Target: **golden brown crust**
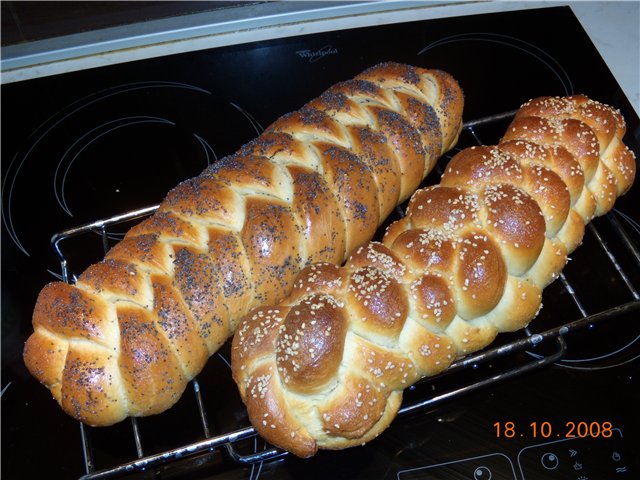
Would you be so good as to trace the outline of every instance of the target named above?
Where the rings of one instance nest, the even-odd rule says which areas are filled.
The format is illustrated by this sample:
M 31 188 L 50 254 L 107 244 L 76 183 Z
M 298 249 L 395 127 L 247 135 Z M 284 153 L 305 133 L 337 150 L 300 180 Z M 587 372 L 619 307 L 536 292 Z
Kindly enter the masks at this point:
M 247 257 L 251 259 L 251 267 L 250 274 L 253 281 L 255 303 L 260 304 L 271 302 L 276 298 L 280 298 L 288 291 L 289 286 L 305 263 L 305 252 L 299 249 L 302 244 L 296 221 L 286 203 L 277 200 L 261 197 L 253 197 L 246 198 L 246 214 L 243 228 L 239 234 L 240 240 L 244 247 Z
M 458 307 L 458 315 L 463 318 L 476 318 L 484 315 L 493 309 L 497 304 L 503 293 L 503 286 L 507 276 L 508 256 L 500 253 L 500 249 L 491 235 L 479 230 L 473 230 L 459 237 L 457 263 L 452 284 L 455 302 Z
M 312 262 L 342 263 L 349 252 L 370 239 L 386 216 L 416 188 L 431 169 L 436 158 L 453 146 L 461 127 L 463 96 L 455 80 L 443 72 L 389 63 L 375 67 L 360 78 L 338 84 L 297 111 L 278 118 L 261 136 L 172 189 L 153 216 L 137 225 L 106 256 L 105 260 L 86 269 L 75 286 L 55 283 L 43 288 L 33 313 L 34 332 L 25 347 L 24 361 L 34 376 L 48 387 L 67 413 L 90 425 L 109 425 L 130 416 L 155 414 L 171 406 L 214 351 L 234 332 L 240 317 L 259 305 L 277 301 L 290 292 L 297 274 Z M 324 370 L 337 363 L 336 346 L 322 343 L 318 332 L 307 349 L 303 370 L 290 373 L 299 386 L 324 384 Z M 316 443 L 295 430 L 286 431 L 286 441 L 300 444 L 313 453 Z M 268 397 L 249 409 L 273 408 L 274 419 L 282 399 Z M 322 317 L 339 331 L 340 314 Z M 329 269 L 315 281 L 332 285 Z M 289 372 L 296 366 L 283 360 L 282 367 Z M 258 317 L 256 328 L 270 330 L 260 324 L 267 319 Z M 293 420 L 280 414 L 279 425 Z M 247 350 L 260 356 L 260 349 L 255 345 Z
M 120 379 L 113 373 L 117 372 L 116 352 L 92 348 L 93 346 L 79 343 L 70 343 L 67 354 L 60 384 L 53 390 L 54 394 L 58 391 L 60 396 L 56 398 L 64 410 L 87 419 L 87 422 L 99 423 L 107 419 L 111 421 L 117 421 L 123 408 L 128 408 L 128 401 L 123 396 Z
M 85 339 L 107 347 L 117 338 L 117 330 L 110 320 L 111 306 L 104 301 L 85 291 L 60 282 L 55 282 L 45 286 L 39 295 L 34 309 L 33 318 L 34 328 L 40 329 L 66 337 Z
M 215 259 L 218 274 L 224 302 L 229 312 L 237 311 L 252 303 L 254 296 L 254 287 L 250 264 L 247 257 L 244 246 L 236 234 L 231 230 L 215 226 L 208 229 L 209 238 L 207 252 L 208 256 Z M 238 319 L 230 314 L 229 319 L 232 331 L 236 328 Z
M 57 341 L 45 329 L 41 329 L 30 336 L 25 344 L 24 355 L 26 365 L 29 371 L 43 382 L 51 386 L 51 392 L 58 401 L 61 397 L 62 376 L 69 347 L 68 343 L 61 343 Z
M 294 200 L 292 204 L 293 213 L 297 216 L 306 248 L 307 261 L 311 263 L 327 261 L 328 262 L 337 263 L 344 257 L 346 249 L 346 231 L 337 199 L 331 192 L 321 175 L 315 171 L 311 172 L 304 168 L 296 166 L 289 166 L 288 170 L 292 178 L 294 193 Z
M 317 450 L 317 445 L 314 439 L 301 428 L 290 428 L 297 423 L 289 413 L 288 407 L 284 402 L 284 398 L 278 395 L 274 383 L 279 381 L 270 367 L 264 366 L 256 370 L 252 376 L 248 378 L 246 385 L 247 394 L 244 399 L 249 415 L 253 418 L 260 417 L 255 426 L 258 433 L 265 437 L 274 435 L 278 437 L 278 444 L 286 448 L 298 451 L 300 457 L 308 457 L 314 455 Z
M 120 353 L 118 362 L 119 370 L 130 409 L 136 416 L 154 414 L 164 410 L 175 403 L 182 393 L 185 387 L 184 375 L 181 365 L 171 347 L 167 342 L 165 337 L 156 328 L 154 315 L 143 308 L 128 306 L 118 309 L 118 321 L 120 329 Z M 153 398 L 153 403 L 145 399 L 149 397 Z M 105 373 L 110 376 L 114 374 Z
M 185 244 L 200 245 L 204 240 L 204 235 L 202 230 L 198 226 L 187 221 L 172 212 L 159 211 L 155 214 L 134 227 L 130 230 L 125 238 L 134 238 L 140 235 L 149 235 L 162 237 L 165 244 L 169 247 L 176 244 Z M 171 265 L 170 252 L 163 263 L 170 266 Z M 175 242 L 166 242 L 168 238 L 173 239 Z M 138 257 L 131 257 L 132 259 Z
M 386 274 L 383 270 L 372 266 L 360 268 L 351 272 L 345 300 L 350 307 L 351 328 L 354 333 L 365 337 L 369 335 L 386 339 L 397 339 L 402 329 L 404 319 L 407 313 L 407 301 L 403 290 L 395 279 Z
M 275 345 L 277 370 L 283 381 L 291 391 L 302 394 L 310 394 L 325 386 L 328 380 L 334 377 L 340 364 L 348 322 L 342 310 L 342 306 L 333 301 L 332 297 L 320 295 L 306 296 L 305 300 L 290 309 L 283 321 Z
M 394 174 L 399 169 L 399 164 L 384 131 L 375 131 L 368 127 L 351 126 L 349 129 L 352 140 L 352 149 L 356 156 L 361 159 L 368 170 L 373 176 L 376 185 L 381 185 L 378 189 L 378 210 L 382 218 L 386 217 L 398 203 L 400 195 L 400 176 Z M 417 176 L 422 177 L 421 171 Z
M 211 353 L 218 349 L 224 340 L 222 340 L 229 328 L 229 312 L 224 300 L 223 292 L 220 283 L 221 272 L 218 266 L 206 252 L 184 247 L 178 247 L 174 254 L 174 268 L 173 285 L 180 294 L 184 303 L 195 322 L 199 334 L 204 340 Z
M 370 169 L 353 154 L 347 150 L 324 142 L 319 142 L 317 146 L 322 166 L 323 174 L 334 187 L 333 192 L 340 210 L 342 222 L 345 226 L 346 253 L 369 240 L 380 222 L 380 217 L 378 197 L 378 189 Z
M 166 276 L 157 275 L 152 278 L 152 284 L 154 292 L 154 303 L 155 327 L 160 332 L 170 341 L 174 351 L 181 360 L 185 376 L 191 378 L 199 373 L 199 367 L 205 362 L 209 355 L 208 343 L 204 339 L 193 315 L 185 304 L 182 296 Z
M 332 395 L 330 399 L 317 410 L 322 419 L 322 428 L 328 437 L 335 436 L 351 440 L 360 438 L 373 428 L 383 415 L 386 403 L 378 390 L 369 384 L 365 376 L 348 375 Z M 364 404 L 372 404 L 374 408 L 363 409 Z M 360 360 L 366 361 L 366 357 Z
M 340 330 L 335 339 L 323 344 L 323 358 L 329 358 L 326 368 L 319 364 L 308 384 L 291 386 L 278 360 L 281 350 L 272 346 L 291 336 L 289 329 L 272 328 L 256 352 L 255 338 L 247 335 L 254 324 L 253 318 L 244 319 L 233 343 L 232 351 L 252 353 L 234 353 L 232 368 L 242 396 L 247 397 L 246 383 L 241 380 L 268 367 L 273 374 L 263 395 L 276 398 L 288 419 L 284 426 L 260 431 L 267 440 L 303 457 L 319 449 L 345 448 L 367 442 L 384 430 L 394 416 L 404 389 L 422 377 L 441 373 L 457 358 L 485 347 L 500 333 L 524 328 L 540 310 L 542 289 L 556 278 L 582 239 L 586 222 L 611 208 L 618 192 L 628 190 L 629 160 L 633 155 L 620 147 L 623 128 L 612 123 L 621 121 L 612 109 L 578 96 L 567 99 L 539 99 L 523 106 L 499 146 L 466 148 L 451 159 L 439 185 L 420 190 L 411 197 L 405 217 L 389 226 L 382 243 L 370 242 L 355 250 L 343 267 L 307 266 L 290 296 L 271 309 L 296 312 L 296 325 L 305 324 L 315 317 L 303 305 L 320 295 L 325 303 L 340 306 Z M 282 441 L 291 430 L 314 442 L 313 449 Z M 380 84 L 393 82 L 388 71 L 373 69 L 365 77 Z M 312 344 L 316 335 L 299 328 L 293 339 L 299 346 Z M 252 402 L 249 415 L 255 426 L 264 410 Z M 408 90 L 421 83 L 409 74 L 402 80 Z

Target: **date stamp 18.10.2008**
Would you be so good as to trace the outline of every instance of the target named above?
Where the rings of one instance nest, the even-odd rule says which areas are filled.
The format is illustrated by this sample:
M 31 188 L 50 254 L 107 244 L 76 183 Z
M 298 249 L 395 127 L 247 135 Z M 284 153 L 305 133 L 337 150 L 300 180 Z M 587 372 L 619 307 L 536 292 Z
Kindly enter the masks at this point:
M 534 439 L 539 438 L 547 439 L 554 438 L 582 438 L 586 437 L 601 438 L 610 438 L 613 433 L 613 426 L 611 422 L 607 421 L 568 421 L 559 424 L 548 421 L 534 421 L 527 424 L 518 424 L 512 421 L 506 421 L 502 422 L 498 421 L 493 424 L 495 434 L 496 438 L 530 438 Z

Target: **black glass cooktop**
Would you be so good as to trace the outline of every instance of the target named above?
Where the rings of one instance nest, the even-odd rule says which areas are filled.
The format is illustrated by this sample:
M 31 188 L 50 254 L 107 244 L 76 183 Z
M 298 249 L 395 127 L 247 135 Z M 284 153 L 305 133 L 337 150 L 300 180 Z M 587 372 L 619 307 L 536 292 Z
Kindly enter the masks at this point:
M 463 85 L 467 121 L 514 110 L 533 96 L 581 93 L 619 108 L 628 122 L 627 144 L 639 154 L 639 119 L 569 7 L 555 8 L 432 20 L 309 35 L 182 54 L 10 84 L 2 86 L 2 470 L 3 478 L 77 478 L 86 473 L 79 424 L 63 414 L 46 389 L 31 378 L 20 360 L 24 342 L 31 331 L 30 316 L 37 294 L 44 284 L 60 277 L 60 264 L 49 242 L 53 234 L 65 229 L 159 202 L 170 188 L 257 136 L 275 118 L 300 106 L 336 82 L 350 78 L 371 65 L 390 60 L 449 71 Z M 640 442 L 639 393 L 640 326 L 636 309 L 566 335 L 567 353 L 553 365 L 401 416 L 386 433 L 366 446 L 339 452 L 322 452 L 309 461 L 290 457 L 244 466 L 234 462 L 224 448 L 135 474 L 151 478 L 350 478 L 441 479 L 601 479 L 638 478 L 640 467 L 633 448 Z M 544 309 L 527 334 L 533 335 L 632 301 L 640 284 L 638 186 L 618 202 L 614 214 L 596 221 L 565 271 L 568 284 L 558 280 L 545 291 Z M 164 414 L 138 421 L 143 458 L 205 439 L 192 388 L 174 408 Z M 198 380 L 212 436 L 249 426 L 226 365 L 228 346 L 212 358 Z M 406 394 L 406 405 L 545 356 L 554 344 L 469 369 L 418 386 Z M 130 421 L 105 429 L 87 429 L 95 472 L 138 459 Z M 73 275 L 100 258 L 101 242 L 98 235 L 66 246 Z M 497 142 L 509 121 L 505 119 L 464 131 L 458 147 Z M 254 436 L 237 447 L 244 454 L 268 448 Z M 111 244 L 121 238 L 125 227 L 116 227 L 108 233 Z M 506 343 L 525 333 L 499 338 Z M 438 181 L 437 170 L 424 183 Z M 628 234 L 626 243 L 620 237 L 618 227 Z

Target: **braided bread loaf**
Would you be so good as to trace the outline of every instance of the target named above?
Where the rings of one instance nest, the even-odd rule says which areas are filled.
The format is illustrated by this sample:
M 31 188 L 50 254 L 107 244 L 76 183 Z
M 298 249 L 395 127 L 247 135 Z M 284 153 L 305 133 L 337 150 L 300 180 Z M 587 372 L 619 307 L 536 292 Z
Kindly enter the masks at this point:
M 233 333 L 240 318 L 253 307 L 285 297 L 301 269 L 312 262 L 343 262 L 348 252 L 370 239 L 386 216 L 398 204 L 411 195 L 442 153 L 454 146 L 461 128 L 463 97 L 457 82 L 445 72 L 388 63 L 374 66 L 352 80 L 338 84 L 296 112 L 281 117 L 258 138 L 171 191 L 153 216 L 135 227 L 100 262 L 89 267 L 74 285 L 57 282 L 47 285 L 39 295 L 33 315 L 34 332 L 25 344 L 24 360 L 31 373 L 48 387 L 65 412 L 90 425 L 110 425 L 130 416 L 143 416 L 162 412 L 178 401 L 188 381 L 200 372 L 210 355 Z
M 312 456 L 319 448 L 338 449 L 361 444 L 377 436 L 390 424 L 400 406 L 403 389 L 420 379 L 444 371 L 455 359 L 487 346 L 499 332 L 512 331 L 525 327 L 541 308 L 541 290 L 559 274 L 570 252 L 581 242 L 586 222 L 610 209 L 616 197 L 630 188 L 636 171 L 633 153 L 621 142 L 626 126 L 619 112 L 581 96 L 562 98 L 542 98 L 528 102 L 519 111 L 499 146 L 465 148 L 450 161 L 439 185 L 417 191 L 410 200 L 405 217 L 389 226 L 381 243 L 371 242 L 355 251 L 342 268 L 322 262 L 302 270 L 289 297 L 276 306 L 258 308 L 242 320 L 232 343 L 232 370 L 253 425 L 265 439 L 302 457 Z

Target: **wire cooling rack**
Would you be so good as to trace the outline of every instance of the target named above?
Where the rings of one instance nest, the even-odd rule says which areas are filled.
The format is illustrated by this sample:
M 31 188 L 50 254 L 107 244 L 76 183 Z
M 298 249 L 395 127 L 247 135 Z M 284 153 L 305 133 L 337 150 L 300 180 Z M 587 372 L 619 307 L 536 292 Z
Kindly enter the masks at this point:
M 441 375 L 425 380 L 411 387 L 398 414 L 402 416 L 428 409 L 480 389 L 562 361 L 568 350 L 565 337 L 571 333 L 593 329 L 596 325 L 640 310 L 640 296 L 634 279 L 640 269 L 640 252 L 637 239 L 640 235 L 640 226 L 622 212 L 615 211 L 587 226 L 586 235 L 594 245 L 598 255 L 608 262 L 616 277 L 616 288 L 627 289 L 626 300 L 591 314 L 583 299 L 563 272 L 554 287 L 568 297 L 577 313 L 569 322 L 557 321 L 551 326 L 538 332 L 525 328 L 514 338 L 503 335 L 487 349 L 459 360 Z M 200 440 L 185 443 L 165 450 L 152 452 L 145 445 L 145 440 L 136 418 L 129 419 L 133 446 L 130 460 L 105 466 L 96 464 L 92 439 L 93 429 L 79 423 L 83 458 L 86 474 L 80 477 L 85 480 L 115 478 L 143 472 L 157 472 L 173 464 L 184 463 L 187 470 L 204 456 L 216 456 L 220 462 L 247 466 L 286 457 L 288 452 L 266 445 L 261 451 L 256 448 L 258 435 L 251 426 L 242 426 L 219 433 L 211 424 L 207 400 L 201 389 L 200 380 L 196 378 L 190 382 L 201 430 L 198 434 Z M 70 238 L 100 237 L 104 252 L 122 235 L 118 230 L 153 213 L 157 205 L 125 213 L 59 232 L 52 237 L 51 242 L 60 262 L 63 280 L 72 283 L 76 280 L 69 258 L 69 250 L 62 247 Z M 456 151 L 471 145 L 494 144 L 499 138 L 495 133 L 504 131 L 505 123 L 513 117 L 515 110 L 466 122 Z M 441 174 L 446 163 L 455 150 L 441 159 L 433 175 Z M 404 206 L 399 206 L 390 221 L 403 216 Z M 639 335 L 627 343 L 626 347 L 640 343 Z M 608 238 L 616 238 L 616 249 L 609 247 Z M 634 353 L 625 362 L 636 360 L 638 356 Z M 481 370 L 478 375 L 468 375 L 468 371 Z M 507 366 L 500 369 L 492 368 L 501 363 Z M 430 388 L 423 388 L 424 383 L 432 384 Z M 254 446 L 247 452 L 246 444 Z M 607 233 L 601 233 L 603 224 Z M 484 138 L 493 140 L 485 144 Z M 625 259 L 619 259 L 620 251 Z

